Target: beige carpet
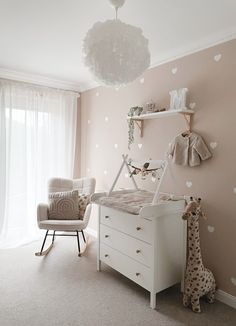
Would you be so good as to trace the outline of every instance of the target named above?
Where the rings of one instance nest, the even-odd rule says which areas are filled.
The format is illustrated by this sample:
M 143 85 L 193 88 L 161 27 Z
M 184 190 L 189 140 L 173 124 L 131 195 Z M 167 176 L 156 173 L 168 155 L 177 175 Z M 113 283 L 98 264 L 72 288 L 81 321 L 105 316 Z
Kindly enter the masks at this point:
M 209 326 L 236 325 L 236 311 L 218 301 L 212 305 L 202 302 L 202 314 L 195 314 L 182 306 L 180 293 L 178 287 L 171 288 L 157 295 L 158 310 L 150 310 L 149 305 L 149 293 L 143 289 L 111 269 L 103 265 L 103 269 L 101 273 L 96 272 L 96 245 L 94 241 L 84 257 L 78 259 L 76 249 L 76 238 L 57 238 L 55 246 L 46 258 L 34 257 L 34 252 L 38 250 L 40 246 L 38 242 L 17 249 L 5 250 L 0 251 L 0 326 L 76 326 L 163 326 L 181 325 L 196 326 Z

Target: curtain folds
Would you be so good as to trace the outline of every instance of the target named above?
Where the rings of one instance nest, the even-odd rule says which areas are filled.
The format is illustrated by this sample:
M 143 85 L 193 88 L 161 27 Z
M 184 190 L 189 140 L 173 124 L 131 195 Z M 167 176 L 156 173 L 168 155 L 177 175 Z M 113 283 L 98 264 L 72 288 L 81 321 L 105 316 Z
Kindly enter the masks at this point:
M 77 93 L 57 90 L 4 80 L 0 80 L 0 248 L 14 247 L 31 241 L 37 238 L 38 234 L 36 218 L 37 204 L 42 201 L 47 201 L 47 185 L 48 179 L 55 176 L 69 178 L 73 176 L 76 135 L 77 103 Z

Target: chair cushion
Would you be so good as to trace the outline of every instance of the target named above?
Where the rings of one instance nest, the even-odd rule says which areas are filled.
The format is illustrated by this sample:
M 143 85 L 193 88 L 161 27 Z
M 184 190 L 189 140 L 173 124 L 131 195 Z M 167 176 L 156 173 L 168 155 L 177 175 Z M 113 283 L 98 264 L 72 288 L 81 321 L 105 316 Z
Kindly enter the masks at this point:
M 40 221 L 38 225 L 40 229 L 50 230 L 59 231 L 76 231 L 83 230 L 85 227 L 85 222 L 81 220 L 42 220 L 44 221 Z
M 78 220 L 79 218 L 79 204 L 78 200 L 79 196 L 78 190 L 73 190 L 71 191 L 49 193 L 49 220 Z

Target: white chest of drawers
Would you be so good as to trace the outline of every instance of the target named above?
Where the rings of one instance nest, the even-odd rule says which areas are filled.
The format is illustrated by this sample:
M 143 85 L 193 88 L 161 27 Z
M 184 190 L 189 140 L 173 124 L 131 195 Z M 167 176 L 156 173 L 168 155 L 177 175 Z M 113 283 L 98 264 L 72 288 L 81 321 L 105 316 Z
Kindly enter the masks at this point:
M 101 262 L 105 263 L 118 271 L 150 292 L 150 305 L 153 310 L 156 306 L 156 293 L 157 293 L 175 284 L 180 282 L 183 276 L 183 269 L 185 262 L 185 230 L 181 215 L 184 208 L 184 200 L 141 208 L 140 215 L 134 215 L 103 206 L 99 206 L 98 254 L 97 255 L 97 270 L 101 271 Z

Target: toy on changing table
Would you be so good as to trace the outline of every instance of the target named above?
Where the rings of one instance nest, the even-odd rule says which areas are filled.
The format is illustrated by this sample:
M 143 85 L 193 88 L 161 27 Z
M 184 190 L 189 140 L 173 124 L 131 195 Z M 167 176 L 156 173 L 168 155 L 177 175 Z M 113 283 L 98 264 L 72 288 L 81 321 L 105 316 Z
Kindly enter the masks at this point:
M 194 312 L 201 312 L 200 305 L 200 297 L 206 295 L 207 299 L 209 303 L 213 303 L 216 287 L 215 279 L 212 272 L 208 269 L 204 267 L 202 260 L 200 244 L 199 225 L 199 218 L 204 216 L 201 209 L 201 200 L 200 198 L 196 200 L 191 197 L 183 215 L 183 219 L 187 221 L 187 265 L 185 273 L 183 304 L 186 308 L 189 304 Z

